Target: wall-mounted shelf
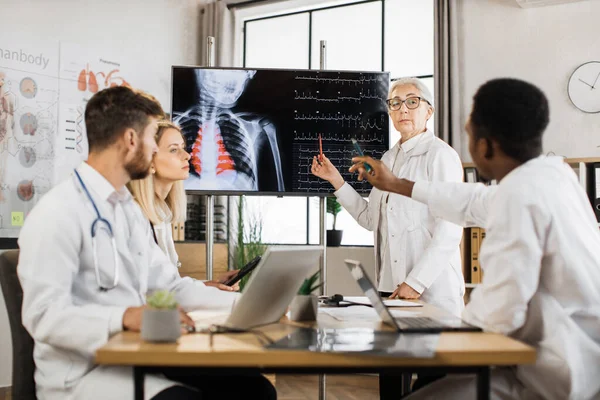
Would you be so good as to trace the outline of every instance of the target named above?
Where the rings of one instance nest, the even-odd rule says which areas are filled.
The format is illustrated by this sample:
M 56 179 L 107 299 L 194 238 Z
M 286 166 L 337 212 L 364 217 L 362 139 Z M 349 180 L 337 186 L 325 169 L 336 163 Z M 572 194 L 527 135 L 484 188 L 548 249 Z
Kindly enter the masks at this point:
M 600 158 L 594 157 L 589 157 L 585 158 L 566 158 L 565 161 L 568 164 L 573 165 L 571 164 L 577 165 L 581 162 L 586 163 L 600 163 Z
M 582 158 L 565 158 L 565 162 L 570 165 L 575 165 L 577 166 L 580 162 L 587 163 L 600 163 L 600 158 L 598 157 L 584 157 Z M 463 168 L 474 168 L 475 164 L 472 162 L 463 162 L 462 164 Z
M 525 8 L 537 7 L 555 5 L 569 3 L 579 2 L 588 0 L 516 0 L 516 2 L 520 7 Z

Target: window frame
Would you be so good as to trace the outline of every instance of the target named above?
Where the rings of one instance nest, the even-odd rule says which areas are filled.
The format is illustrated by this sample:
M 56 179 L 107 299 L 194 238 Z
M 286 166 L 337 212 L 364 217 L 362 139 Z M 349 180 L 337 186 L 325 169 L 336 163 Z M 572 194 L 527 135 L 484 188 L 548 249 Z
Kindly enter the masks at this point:
M 385 22 L 386 18 L 385 11 L 386 0 L 373 0 L 345 1 L 341 0 L 340 4 L 336 4 L 327 6 L 320 6 L 324 0 L 317 0 L 310 4 L 306 4 L 301 7 L 292 6 L 287 8 L 302 8 L 296 11 L 286 12 L 285 8 L 281 9 L 261 12 L 256 9 L 257 13 L 249 12 L 244 12 L 237 15 L 236 24 L 241 31 L 237 36 L 241 33 L 242 39 L 241 60 L 238 59 L 240 52 L 235 45 L 234 50 L 236 54 L 236 59 L 241 62 L 242 68 L 247 68 L 246 62 L 247 44 L 247 24 L 253 22 L 302 14 L 308 14 L 308 59 L 306 68 L 311 70 L 312 60 L 312 29 L 313 13 L 316 12 L 363 4 L 374 3 L 381 3 L 381 50 L 380 71 L 385 71 L 385 46 L 386 26 Z M 306 245 L 310 244 L 310 230 L 311 226 L 310 221 L 310 200 L 312 196 L 306 196 Z M 435 80 L 434 74 L 429 74 L 425 75 L 414 76 L 420 79 L 431 78 Z M 369 244 L 362 245 L 341 245 L 341 247 L 373 247 Z M 268 15 L 257 17 L 251 14 L 268 14 Z M 391 77 L 392 82 L 403 77 Z M 326 223 L 329 215 L 326 212 Z

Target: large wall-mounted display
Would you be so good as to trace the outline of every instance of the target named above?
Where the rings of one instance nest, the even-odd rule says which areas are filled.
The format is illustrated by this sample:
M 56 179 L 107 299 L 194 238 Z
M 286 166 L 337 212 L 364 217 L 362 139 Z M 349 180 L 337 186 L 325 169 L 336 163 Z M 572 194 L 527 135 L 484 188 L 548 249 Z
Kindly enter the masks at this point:
M 313 156 L 319 155 L 320 137 L 324 153 L 338 168 L 346 180 L 360 192 L 366 194 L 372 189 L 367 182 L 359 182 L 347 170 L 355 153 L 351 140 L 355 137 L 366 154 L 379 158 L 389 147 L 389 120 L 385 103 L 389 85 L 389 74 L 381 72 L 362 72 L 266 69 L 241 69 L 173 67 L 172 86 L 172 119 L 182 127 L 190 155 L 190 177 L 184 184 L 188 191 L 219 194 L 246 194 L 327 195 L 332 193 L 331 185 L 311 175 L 310 168 Z

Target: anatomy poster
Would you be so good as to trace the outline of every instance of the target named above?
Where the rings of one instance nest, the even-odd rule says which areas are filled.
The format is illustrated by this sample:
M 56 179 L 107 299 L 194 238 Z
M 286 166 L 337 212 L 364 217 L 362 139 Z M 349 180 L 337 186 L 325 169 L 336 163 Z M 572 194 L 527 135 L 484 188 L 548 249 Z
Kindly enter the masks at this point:
M 88 145 L 84 117 L 85 107 L 88 101 L 94 94 L 103 89 L 115 86 L 131 86 L 129 76 L 134 75 L 132 70 L 127 71 L 122 60 L 108 54 L 101 54 L 89 48 L 75 44 L 61 42 L 60 47 L 60 118 L 58 126 L 58 134 L 56 143 L 57 163 L 55 170 L 55 178 L 57 182 L 70 175 L 71 171 L 82 161 L 88 158 Z
M 25 218 L 42 195 L 52 187 L 55 156 L 54 140 L 57 128 L 58 100 L 58 53 L 38 45 L 21 43 L 3 38 L 0 42 L 0 237 L 16 237 Z
M 96 93 L 105 88 L 124 85 L 145 90 L 164 102 L 168 95 L 168 90 L 162 86 L 162 80 L 149 61 L 129 56 L 64 42 L 55 42 L 39 44 L 34 40 L 20 42 L 3 37 L 0 40 L 0 238 L 17 237 L 24 220 L 42 195 L 59 182 L 69 177 L 74 168 L 87 158 L 88 146 L 84 116 L 87 101 Z

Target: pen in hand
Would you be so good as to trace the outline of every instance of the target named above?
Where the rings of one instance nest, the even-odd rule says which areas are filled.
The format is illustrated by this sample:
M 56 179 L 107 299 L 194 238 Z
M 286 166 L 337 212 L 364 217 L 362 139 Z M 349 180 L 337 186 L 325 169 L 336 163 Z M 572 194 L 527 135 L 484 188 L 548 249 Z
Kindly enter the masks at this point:
M 320 133 L 319 134 L 319 162 L 322 163 L 323 157 L 322 139 L 322 137 Z
M 360 146 L 355 138 L 352 138 L 351 141 L 355 149 L 359 156 L 364 156 L 364 152 L 362 150 Z M 366 163 L 364 163 L 364 167 L 367 173 L 371 172 L 372 169 L 370 165 Z

